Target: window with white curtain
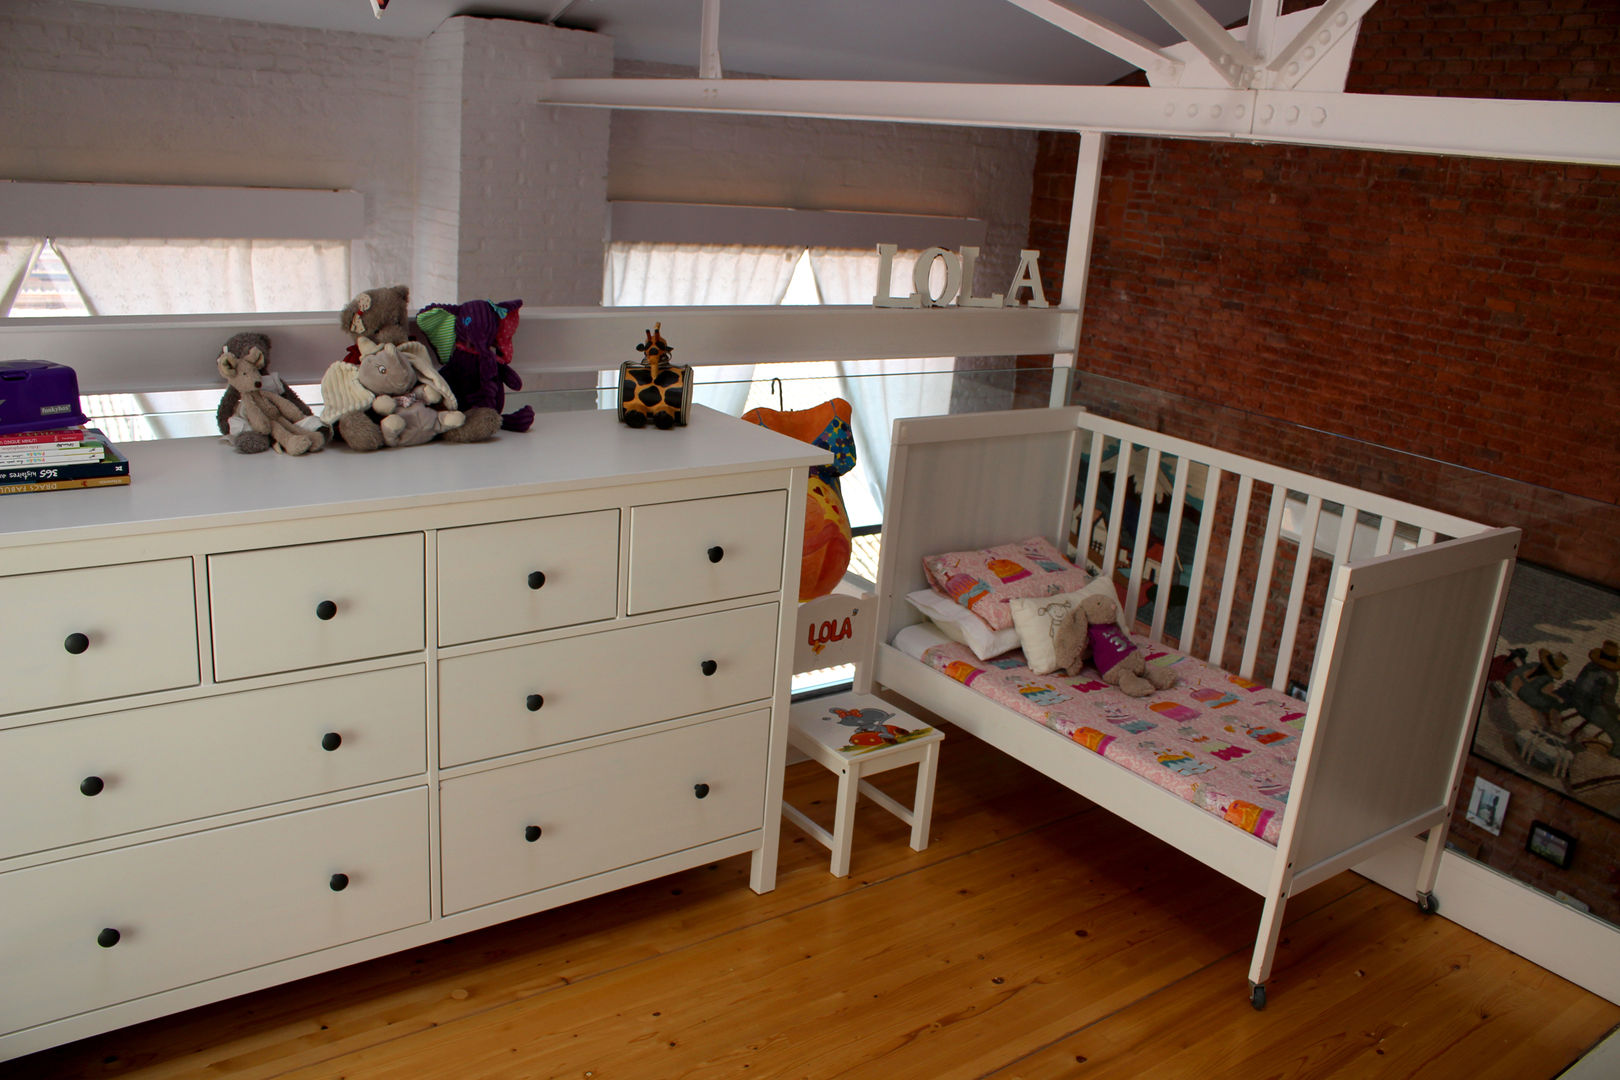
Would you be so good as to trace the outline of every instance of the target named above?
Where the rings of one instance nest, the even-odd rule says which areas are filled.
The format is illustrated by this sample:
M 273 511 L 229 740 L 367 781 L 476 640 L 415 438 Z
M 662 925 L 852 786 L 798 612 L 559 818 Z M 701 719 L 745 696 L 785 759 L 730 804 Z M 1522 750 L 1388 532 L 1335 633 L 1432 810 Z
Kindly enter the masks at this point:
M 0 318 L 322 311 L 341 310 L 349 295 L 350 249 L 348 240 L 28 238 L 0 238 Z M 142 394 L 84 394 L 83 409 L 115 443 L 216 434 L 214 412 L 221 391 L 211 389 Z M 306 402 L 318 403 L 318 386 L 295 387 Z
M 0 314 L 12 316 L 205 314 L 215 312 L 279 312 L 339 310 L 349 296 L 350 249 L 348 240 L 15 237 L 0 239 Z
M 605 306 L 870 305 L 880 261 L 876 249 L 787 246 L 712 245 L 651 242 L 614 242 L 608 249 L 604 275 Z M 843 479 L 843 492 L 851 523 L 857 527 L 880 524 L 892 421 L 895 417 L 948 413 L 953 357 L 919 360 L 772 364 L 762 368 L 740 365 L 705 365 L 696 374 L 694 400 L 734 416 L 758 406 L 789 409 L 806 408 L 835 396 L 850 401 L 857 448 L 857 468 Z M 617 371 L 601 373 L 601 407 L 616 407 Z M 895 269 L 890 292 L 910 290 L 909 270 Z M 899 252 L 893 266 L 910 268 L 919 252 Z

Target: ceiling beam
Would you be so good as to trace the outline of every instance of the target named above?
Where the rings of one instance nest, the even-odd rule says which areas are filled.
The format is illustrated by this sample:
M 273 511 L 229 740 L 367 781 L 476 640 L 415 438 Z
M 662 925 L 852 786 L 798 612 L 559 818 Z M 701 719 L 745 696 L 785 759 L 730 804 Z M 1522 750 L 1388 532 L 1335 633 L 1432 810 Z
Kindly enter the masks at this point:
M 1272 52 L 1277 25 L 1281 10 L 1282 0 L 1251 0 L 1245 39 L 1245 44 L 1253 55 L 1263 59 L 1270 56 Z
M 699 78 L 716 79 L 723 77 L 719 44 L 720 0 L 703 0 L 700 41 Z
M 1235 88 L 1249 86 L 1263 65 L 1262 61 L 1243 44 L 1238 41 L 1194 0 L 1145 0 L 1145 2 L 1202 54 L 1229 85 Z
M 1151 85 L 1176 85 L 1184 63 L 1163 51 L 1151 41 L 1099 17 L 1076 10 L 1057 0 L 1006 0 L 1011 4 L 1143 70 L 1147 75 Z
M 1276 89 L 1294 89 L 1317 62 L 1329 53 L 1335 45 L 1347 35 L 1355 32 L 1363 16 L 1377 0 L 1326 0 L 1306 26 L 1267 63 L 1267 84 Z
M 1295 91 L 753 79 L 617 79 L 552 79 L 539 84 L 540 104 L 767 115 L 1042 130 L 1063 130 L 1286 143 L 1496 158 L 1620 165 L 1620 104 L 1372 95 Z

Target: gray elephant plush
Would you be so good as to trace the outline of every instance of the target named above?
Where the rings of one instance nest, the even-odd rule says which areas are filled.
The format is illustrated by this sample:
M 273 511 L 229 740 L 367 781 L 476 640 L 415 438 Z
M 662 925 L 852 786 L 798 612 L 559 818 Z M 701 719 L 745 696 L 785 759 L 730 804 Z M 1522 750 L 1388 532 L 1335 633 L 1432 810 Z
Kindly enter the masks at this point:
M 441 434 L 462 428 L 465 418 L 448 386 L 436 371 L 426 347 L 419 343 L 380 344 L 361 337 L 350 356 L 331 365 L 322 380 L 324 407 L 321 419 L 335 428 L 352 449 L 365 452 L 387 447 L 420 445 Z
M 503 421 L 498 411 L 484 406 L 461 412 L 449 384 L 438 375 L 432 352 L 424 342 L 412 339 L 408 286 L 399 285 L 370 289 L 356 295 L 340 313 L 340 325 L 354 340 L 343 359 L 330 366 L 322 383 L 325 407 L 321 416 L 352 449 L 365 452 L 396 445 L 414 445 L 437 437 L 446 442 L 476 442 L 493 438 Z M 373 404 L 380 395 L 407 396 L 415 391 L 368 390 L 359 379 L 363 358 L 379 350 L 396 350 L 404 364 L 390 363 L 389 384 L 403 382 L 405 365 L 413 369 L 423 387 L 420 397 L 409 402 L 397 401 L 392 409 L 385 400 L 380 408 Z M 365 376 L 382 384 L 384 378 L 377 372 Z M 436 410 L 439 414 L 430 429 L 428 413 Z M 399 418 L 385 425 L 382 418 L 395 414 Z M 434 393 L 442 395 L 438 400 L 427 400 Z

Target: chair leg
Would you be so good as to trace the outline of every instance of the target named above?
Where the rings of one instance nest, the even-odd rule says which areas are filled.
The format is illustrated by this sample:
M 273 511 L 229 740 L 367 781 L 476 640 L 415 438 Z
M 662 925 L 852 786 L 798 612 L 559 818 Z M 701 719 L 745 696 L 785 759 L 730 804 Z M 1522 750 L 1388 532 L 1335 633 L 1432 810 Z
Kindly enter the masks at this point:
M 910 845 L 913 850 L 921 852 L 928 846 L 932 808 L 937 773 L 939 744 L 937 740 L 928 745 L 917 767 L 916 793 L 913 804 L 911 838 Z
M 855 813 L 859 795 L 860 769 L 851 763 L 839 775 L 839 783 L 832 835 L 832 849 L 831 872 L 836 877 L 848 876 L 851 858 Z

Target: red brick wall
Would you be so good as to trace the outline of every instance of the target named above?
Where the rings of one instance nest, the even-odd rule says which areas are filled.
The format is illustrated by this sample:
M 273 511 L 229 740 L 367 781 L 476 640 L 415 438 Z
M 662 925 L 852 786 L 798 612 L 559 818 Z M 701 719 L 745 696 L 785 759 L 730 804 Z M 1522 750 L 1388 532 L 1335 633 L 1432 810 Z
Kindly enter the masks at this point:
M 1106 157 L 1081 347 L 1083 370 L 1265 415 L 1609 503 L 1620 502 L 1620 440 L 1593 437 L 1620 424 L 1620 169 L 1140 138 L 1115 138 Z
M 1115 136 L 1108 143 L 1074 399 L 1104 413 L 1481 520 L 1525 527 L 1524 558 L 1615 587 L 1620 580 L 1620 169 Z M 1620 101 L 1620 0 L 1380 0 L 1364 22 L 1348 77 L 1350 92 Z M 1454 837 L 1469 854 L 1545 889 L 1572 893 L 1610 921 L 1620 921 L 1620 833 L 1615 822 L 1481 759 L 1472 759 L 1461 805 L 1465 806 L 1476 770 L 1513 793 L 1501 838 L 1462 823 Z M 1042 134 L 1032 200 L 1030 246 L 1040 248 L 1048 295 L 1059 293 L 1078 141 L 1073 134 Z M 1532 817 L 1580 837 L 1575 866 L 1567 873 L 1523 851 Z
M 1620 3 L 1610 0 L 1380 0 L 1363 21 L 1347 85 L 1349 92 L 1565 100 L 1616 101 L 1620 96 Z

